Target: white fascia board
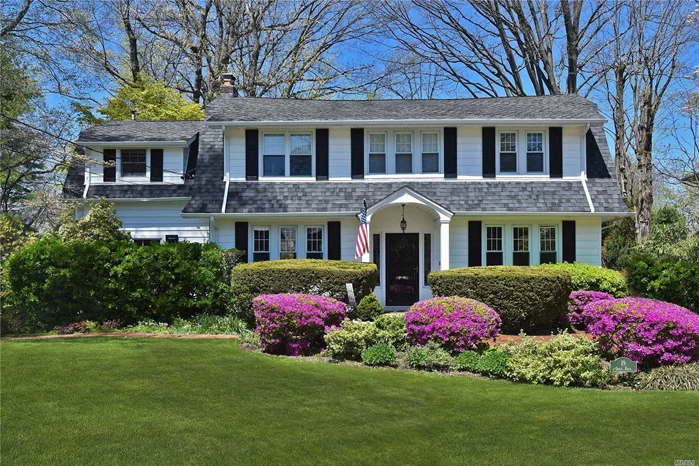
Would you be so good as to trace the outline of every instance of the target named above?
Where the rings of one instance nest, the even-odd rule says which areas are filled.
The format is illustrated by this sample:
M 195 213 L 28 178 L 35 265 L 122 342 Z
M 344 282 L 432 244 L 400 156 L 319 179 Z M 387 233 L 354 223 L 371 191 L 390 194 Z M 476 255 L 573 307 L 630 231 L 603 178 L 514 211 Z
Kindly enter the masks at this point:
M 180 213 L 181 217 L 190 218 L 204 217 L 219 218 L 237 218 L 260 217 L 295 217 L 318 218 L 323 218 L 330 217 L 334 218 L 339 217 L 355 217 L 357 213 L 339 212 L 284 212 L 282 213 Z
M 88 149 L 93 148 L 107 148 L 136 147 L 140 148 L 147 147 L 187 147 L 188 143 L 187 141 L 159 141 L 155 140 L 153 141 L 97 141 L 93 142 L 89 141 L 78 141 L 74 144 L 84 147 Z
M 523 212 L 501 211 L 503 212 L 490 211 L 486 212 L 482 211 L 458 211 L 453 214 L 456 216 L 535 216 L 548 216 L 571 217 L 579 216 L 592 217 L 630 217 L 635 214 L 632 212 Z
M 158 197 L 156 198 L 105 198 L 107 201 L 116 203 L 117 202 L 138 202 L 161 201 L 159 202 L 168 201 L 178 201 L 178 202 L 191 200 L 191 197 Z M 88 199 L 84 199 L 83 202 L 97 202 L 103 199 L 101 198 L 92 198 Z
M 552 126 L 581 125 L 602 126 L 608 121 L 603 118 L 598 119 L 420 119 L 398 120 L 306 120 L 284 121 L 215 121 L 207 120 L 205 125 L 217 127 L 223 125 L 227 127 L 253 127 L 266 126 L 270 127 L 289 126 L 321 126 L 325 127 L 348 126 L 426 126 L 467 125 L 518 126 L 538 125 Z

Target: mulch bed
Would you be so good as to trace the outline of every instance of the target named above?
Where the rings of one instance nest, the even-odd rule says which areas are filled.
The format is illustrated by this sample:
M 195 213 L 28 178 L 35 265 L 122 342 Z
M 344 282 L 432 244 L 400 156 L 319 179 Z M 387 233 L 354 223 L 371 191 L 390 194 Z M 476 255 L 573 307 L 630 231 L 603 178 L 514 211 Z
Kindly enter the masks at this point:
M 508 343 L 519 343 L 523 338 L 519 335 L 500 335 L 494 340 L 490 340 L 489 343 L 496 345 L 500 345 Z M 543 341 L 549 341 L 556 335 L 549 334 L 547 335 L 527 335 L 536 340 Z M 577 331 L 570 333 L 573 335 L 590 339 L 591 341 L 592 336 L 583 331 Z

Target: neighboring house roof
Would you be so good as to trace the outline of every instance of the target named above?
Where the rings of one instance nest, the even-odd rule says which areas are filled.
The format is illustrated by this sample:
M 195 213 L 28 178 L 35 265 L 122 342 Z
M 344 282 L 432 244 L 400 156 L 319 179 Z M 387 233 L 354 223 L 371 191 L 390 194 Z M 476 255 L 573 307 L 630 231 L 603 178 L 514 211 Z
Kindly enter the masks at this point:
M 596 105 L 583 97 L 576 95 L 450 99 L 409 100 L 405 99 L 383 100 L 312 100 L 234 97 L 230 94 L 221 94 L 206 108 L 207 122 L 292 122 L 316 121 L 321 122 L 346 121 L 412 120 L 503 120 L 507 119 L 528 120 L 569 120 L 604 121 Z
M 79 134 L 77 143 L 96 142 L 141 142 L 157 141 L 180 142 L 186 142 L 203 129 L 205 125 L 203 121 L 199 120 L 169 121 L 147 121 L 138 120 L 134 121 L 110 121 L 84 129 Z

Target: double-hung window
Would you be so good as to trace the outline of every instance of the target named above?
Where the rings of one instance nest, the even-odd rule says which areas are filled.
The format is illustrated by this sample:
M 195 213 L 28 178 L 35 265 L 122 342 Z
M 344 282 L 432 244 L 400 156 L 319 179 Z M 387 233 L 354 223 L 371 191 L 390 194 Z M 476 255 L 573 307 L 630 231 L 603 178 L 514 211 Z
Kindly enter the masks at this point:
M 512 263 L 516 266 L 526 266 L 530 265 L 530 228 L 525 226 L 515 226 L 513 229 L 513 254 Z
M 306 258 L 311 259 L 323 259 L 323 227 L 306 227 Z
M 369 174 L 386 174 L 386 133 L 369 133 Z
M 527 173 L 544 173 L 544 132 L 527 132 L 526 137 L 526 153 Z
M 147 172 L 146 163 L 146 149 L 121 149 L 121 176 L 146 176 Z
M 517 173 L 517 132 L 499 132 L 499 163 L 500 167 L 499 169 L 500 173 Z
M 539 229 L 540 251 L 540 264 L 549 263 L 557 263 L 556 226 L 540 226 Z
M 270 260 L 270 227 L 253 227 L 253 262 L 262 261 Z
M 310 177 L 312 174 L 312 137 L 310 133 L 306 133 L 302 134 L 290 134 L 290 176 L 305 176 Z
M 503 226 L 486 226 L 486 265 L 490 266 L 503 264 Z
M 281 133 L 282 134 L 264 134 L 263 139 L 263 172 L 264 176 L 285 176 L 285 134 Z
M 435 132 L 430 132 L 428 133 L 422 133 L 422 173 L 439 173 L 439 133 Z
M 275 177 L 294 176 L 301 176 L 308 177 L 312 176 L 313 157 L 312 154 L 312 133 L 263 133 L 262 150 L 262 156 L 263 176 Z
M 297 241 L 297 231 L 296 227 L 280 227 L 280 259 L 296 259 Z
M 413 171 L 412 157 L 413 149 L 413 133 L 395 133 L 395 168 L 396 173 L 401 174 L 412 173 Z

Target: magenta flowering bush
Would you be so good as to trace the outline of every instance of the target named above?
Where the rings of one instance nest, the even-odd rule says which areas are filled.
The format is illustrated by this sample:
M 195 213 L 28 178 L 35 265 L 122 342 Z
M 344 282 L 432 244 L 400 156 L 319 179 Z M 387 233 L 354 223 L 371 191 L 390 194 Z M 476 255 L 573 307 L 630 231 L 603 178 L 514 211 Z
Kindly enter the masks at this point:
M 582 319 L 588 332 L 599 342 L 602 349 L 620 356 L 625 356 L 637 362 L 642 362 L 651 365 L 684 363 L 699 359 L 699 315 L 695 314 L 687 309 L 677 305 L 661 301 L 641 298 L 624 298 L 612 300 L 603 300 L 587 304 L 582 313 Z
M 418 302 L 410 307 L 406 313 L 406 328 L 408 339 L 413 345 L 425 345 L 431 341 L 435 342 L 446 349 L 455 352 L 462 352 L 472 349 L 485 340 L 492 339 L 498 335 L 501 323 L 500 316 L 492 309 L 483 303 L 472 299 L 457 297 L 437 297 Z
M 590 303 L 594 303 L 600 301 L 616 299 L 613 295 L 607 293 L 595 291 L 580 290 L 570 293 L 568 305 L 568 314 L 563 318 L 573 324 L 582 324 L 582 314 L 585 309 Z
M 306 294 L 270 294 L 258 296 L 252 300 L 253 308 L 256 320 L 256 331 L 260 338 L 263 350 L 270 353 L 290 355 L 294 356 L 320 350 L 324 347 L 324 335 L 330 327 L 339 326 L 345 317 L 346 313 L 346 305 L 342 302 L 332 298 Z

